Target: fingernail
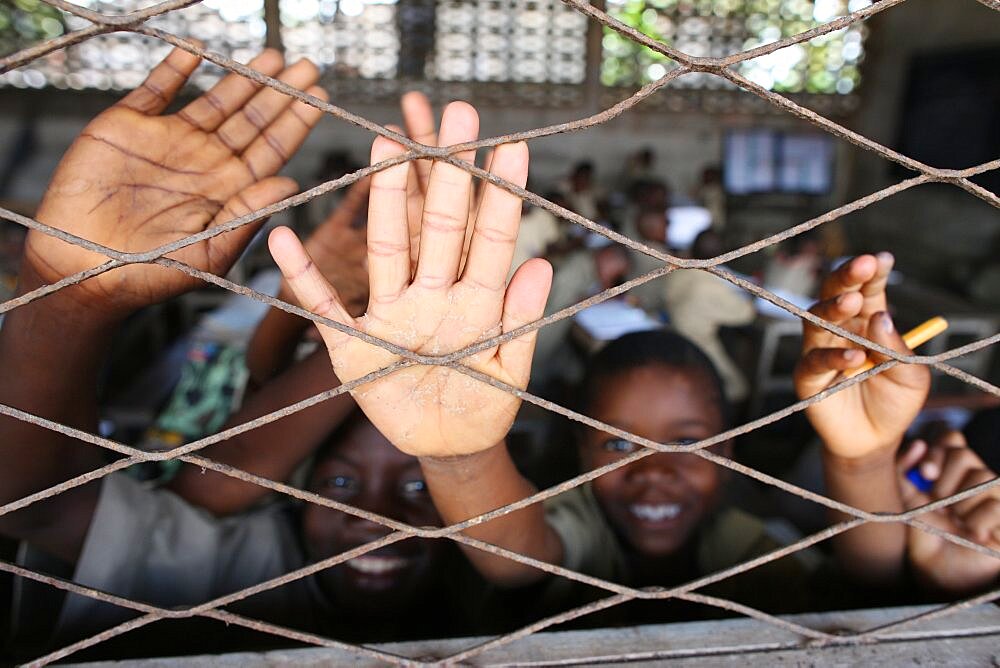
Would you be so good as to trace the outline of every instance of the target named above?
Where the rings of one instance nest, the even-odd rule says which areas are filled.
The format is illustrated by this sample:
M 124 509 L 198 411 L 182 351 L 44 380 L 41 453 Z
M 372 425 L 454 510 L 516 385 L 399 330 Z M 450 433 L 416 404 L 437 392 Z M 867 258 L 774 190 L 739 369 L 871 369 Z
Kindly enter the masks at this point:
M 882 317 L 882 328 L 886 334 L 891 334 L 894 330 L 894 324 L 891 317 L 888 312 L 883 312 Z
M 920 472 L 924 478 L 931 480 L 935 480 L 938 478 L 939 474 L 938 466 L 934 463 L 926 462 L 920 466 Z
M 844 350 L 842 353 L 844 360 L 848 362 L 853 362 L 857 361 L 862 354 L 861 351 L 855 350 Z
M 882 262 L 894 262 L 894 255 L 887 251 L 882 251 L 877 254 L 878 260 Z

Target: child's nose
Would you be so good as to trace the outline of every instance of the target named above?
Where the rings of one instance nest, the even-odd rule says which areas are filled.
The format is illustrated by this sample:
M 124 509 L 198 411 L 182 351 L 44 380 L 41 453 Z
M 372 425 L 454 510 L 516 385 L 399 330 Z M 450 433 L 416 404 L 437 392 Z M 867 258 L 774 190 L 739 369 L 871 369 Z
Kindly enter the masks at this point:
M 364 494 L 354 500 L 353 505 L 360 510 L 380 516 L 398 520 L 399 510 L 398 504 L 394 504 L 392 495 L 380 489 L 368 489 Z M 362 518 L 358 518 L 359 521 L 369 522 L 377 526 L 383 526 L 379 524 Z
M 632 465 L 635 467 L 633 475 L 643 479 L 676 479 L 678 472 L 675 458 L 667 453 L 659 453 L 647 457 L 636 462 Z

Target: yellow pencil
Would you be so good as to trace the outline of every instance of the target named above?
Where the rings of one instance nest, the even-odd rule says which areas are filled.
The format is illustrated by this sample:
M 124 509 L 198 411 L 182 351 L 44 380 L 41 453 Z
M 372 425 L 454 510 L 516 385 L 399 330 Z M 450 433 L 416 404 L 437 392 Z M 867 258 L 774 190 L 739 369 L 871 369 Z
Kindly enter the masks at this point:
M 939 315 L 928 320 L 909 331 L 902 336 L 903 340 L 910 349 L 913 350 L 942 333 L 948 328 L 948 321 Z M 874 367 L 875 363 L 869 358 L 861 367 L 845 372 L 845 377 L 850 378 L 855 376 Z

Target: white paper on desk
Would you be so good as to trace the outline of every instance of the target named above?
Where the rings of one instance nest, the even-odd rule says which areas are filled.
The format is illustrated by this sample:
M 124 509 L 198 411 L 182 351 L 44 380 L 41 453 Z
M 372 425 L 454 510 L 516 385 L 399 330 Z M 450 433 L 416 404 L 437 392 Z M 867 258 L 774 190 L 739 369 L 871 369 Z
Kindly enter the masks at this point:
M 596 340 L 603 341 L 610 341 L 629 333 L 660 328 L 661 324 L 640 308 L 632 306 L 621 300 L 610 300 L 587 308 L 574 316 L 575 322 L 586 331 L 589 336 Z

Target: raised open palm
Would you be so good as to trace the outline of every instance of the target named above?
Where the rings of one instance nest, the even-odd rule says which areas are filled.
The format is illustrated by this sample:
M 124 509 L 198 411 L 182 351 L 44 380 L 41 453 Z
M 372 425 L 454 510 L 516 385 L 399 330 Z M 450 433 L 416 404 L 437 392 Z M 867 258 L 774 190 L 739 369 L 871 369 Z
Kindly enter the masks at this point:
M 137 252 L 146 251 L 225 222 L 294 194 L 298 186 L 290 179 L 274 176 L 295 152 L 322 114 L 318 110 L 233 73 L 176 114 L 161 115 L 199 63 L 198 57 L 176 49 L 152 71 L 143 84 L 89 124 L 63 157 L 36 216 L 41 222 L 120 251 Z M 77 290 L 89 307 L 120 313 L 173 296 L 197 285 L 197 280 L 170 269 L 148 265 L 130 265 L 85 281 Z M 26 258 L 44 283 L 105 263 L 108 258 L 33 231 L 26 242 Z M 169 254 L 173 258 L 213 273 L 225 273 L 259 227 L 259 222 Z M 250 67 L 318 97 L 326 98 L 321 88 L 311 87 L 320 75 L 314 64 L 303 60 L 285 69 L 281 54 L 269 49 L 250 62 Z
M 856 458 L 897 448 L 904 433 L 924 404 L 930 385 L 930 374 L 927 367 L 901 364 L 831 396 L 809 407 L 806 413 L 829 451 L 841 457 Z M 894 260 L 890 254 L 882 253 L 877 256 L 865 255 L 854 258 L 832 273 L 824 282 L 820 302 L 810 310 L 820 317 L 893 350 L 910 353 L 888 314 L 885 288 Z M 813 396 L 837 381 L 843 372 L 862 366 L 866 359 L 866 353 L 853 343 L 807 323 L 804 328 L 803 352 L 795 376 L 796 391 L 800 398 Z M 872 359 L 879 362 L 886 359 L 872 352 Z
M 423 200 L 419 248 L 415 265 L 411 256 L 408 208 L 419 191 L 408 186 L 410 167 L 404 163 L 372 176 L 368 231 L 370 298 L 367 314 L 354 320 L 290 229 L 280 227 L 271 234 L 270 249 L 300 304 L 315 313 L 422 354 L 443 355 L 502 332 L 509 332 L 542 316 L 551 280 L 551 268 L 543 259 L 526 262 L 506 285 L 522 208 L 520 199 L 495 186 L 486 186 L 476 215 L 469 216 L 472 179 L 467 171 L 436 161 L 430 171 Z M 354 390 L 353 394 L 375 425 L 401 450 L 419 456 L 443 457 L 473 453 L 493 446 L 505 436 L 520 404 L 518 398 L 448 368 L 422 365 L 402 370 Z M 342 381 L 349 381 L 395 362 L 398 356 L 331 328 L 320 327 L 335 371 Z M 535 337 L 532 333 L 464 359 L 466 365 L 514 386 L 527 386 Z M 464 103 L 453 103 L 443 112 L 439 145 L 450 145 L 475 139 L 479 131 L 476 110 Z M 523 186 L 527 180 L 528 152 L 524 143 L 499 147 L 492 161 L 492 173 Z M 372 163 L 403 153 L 402 146 L 380 137 L 372 144 Z M 467 261 L 460 272 L 467 225 L 474 225 Z M 458 154 L 459 159 L 472 161 L 473 154 Z

